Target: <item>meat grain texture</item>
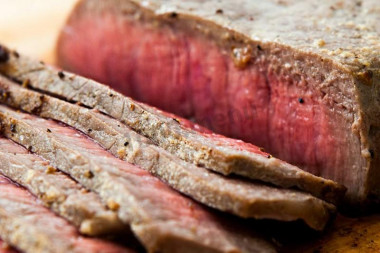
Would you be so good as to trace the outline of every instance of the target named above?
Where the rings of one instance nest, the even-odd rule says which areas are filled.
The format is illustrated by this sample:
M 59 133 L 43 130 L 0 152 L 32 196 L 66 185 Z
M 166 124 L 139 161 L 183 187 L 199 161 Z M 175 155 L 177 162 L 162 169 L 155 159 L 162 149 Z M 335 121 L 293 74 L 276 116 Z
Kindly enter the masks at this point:
M 377 0 L 351 1 L 264 1 L 240 0 L 236 1 L 116 0 L 82 0 L 74 10 L 61 34 L 57 49 L 58 62 L 62 67 L 111 85 L 120 92 L 177 114 L 194 119 L 203 125 L 220 133 L 242 139 L 264 147 L 273 154 L 314 174 L 340 182 L 348 188 L 347 201 L 354 204 L 365 203 L 369 200 L 378 202 L 380 194 L 380 105 L 379 101 L 380 85 L 380 13 Z
M 133 251 L 118 246 L 112 243 L 98 239 L 86 238 L 80 235 L 74 227 L 70 225 L 67 221 L 57 216 L 49 210 L 38 203 L 36 199 L 24 189 L 14 184 L 4 177 L 0 175 L 0 235 L 3 240 L 9 244 L 15 246 L 23 252 L 28 253 L 43 252 L 50 253 L 83 252 L 94 253 L 98 252 L 117 253 L 132 253 Z
M 70 178 L 59 171 L 41 158 L 31 153 L 26 149 L 4 137 L 0 136 L 0 173 L 26 188 L 40 200 L 45 206 L 49 208 L 57 214 L 63 217 L 78 228 L 81 233 L 90 236 L 98 236 L 119 233 L 123 230 L 127 230 L 127 226 L 123 226 L 116 213 L 106 208 L 101 201 L 98 195 L 87 190 Z M 52 130 L 47 129 L 48 133 Z
M 69 175 L 90 190 L 98 193 L 108 208 L 117 212 L 121 221 L 129 225 L 136 236 L 149 252 L 161 251 L 166 252 L 192 252 L 196 251 L 207 252 L 275 252 L 274 247 L 252 231 L 246 232 L 236 224 L 230 224 L 226 221 L 220 220 L 217 215 L 207 211 L 204 207 L 182 196 L 170 188 L 147 172 L 133 165 L 116 158 L 91 140 L 73 129 L 59 124 L 51 120 L 42 119 L 35 116 L 14 111 L 4 106 L 0 106 L 0 116 L 5 136 L 24 146 L 29 147 L 31 151 L 43 157 L 53 165 Z M 310 219 L 316 223 L 315 216 L 309 215 Z M 45 129 L 50 129 L 52 133 L 47 133 Z M 318 209 L 309 208 L 314 212 Z M 326 207 L 320 204 L 322 209 Z
M 7 99 L 1 100 L 10 106 L 48 118 L 60 121 L 84 132 L 113 154 L 134 164 L 152 173 L 177 190 L 208 206 L 246 218 L 255 218 L 259 219 L 268 218 L 280 220 L 291 220 L 302 219 L 310 226 L 316 229 L 323 229 L 330 216 L 336 210 L 333 206 L 310 195 L 293 190 L 275 188 L 256 182 L 250 182 L 224 177 L 204 169 L 185 162 L 166 151 L 154 145 L 146 138 L 138 134 L 116 120 L 93 110 L 85 108 L 45 95 L 42 102 L 40 93 L 23 88 L 7 80 L 0 78 L 0 90 L 7 93 Z M 0 116 L 2 110 L 0 106 Z M 282 211 L 278 212 L 279 207 Z

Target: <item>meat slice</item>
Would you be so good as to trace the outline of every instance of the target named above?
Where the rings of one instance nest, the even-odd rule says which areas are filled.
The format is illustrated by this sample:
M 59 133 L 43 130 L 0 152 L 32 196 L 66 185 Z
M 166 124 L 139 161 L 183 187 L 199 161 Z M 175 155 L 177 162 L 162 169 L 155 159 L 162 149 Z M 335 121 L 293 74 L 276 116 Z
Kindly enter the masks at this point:
M 211 133 L 197 131 L 188 127 L 192 124 L 181 125 L 182 119 L 168 117 L 168 114 L 146 105 L 141 104 L 110 89 L 105 85 L 68 73 L 59 72 L 53 68 L 14 53 L 9 53 L 7 49 L 2 50 L 10 57 L 0 65 L 0 72 L 9 77 L 22 82 L 26 85 L 63 97 L 68 100 L 79 102 L 89 107 L 97 109 L 121 121 L 139 133 L 149 138 L 154 143 L 185 160 L 227 175 L 232 173 L 267 182 L 286 188 L 295 187 L 311 193 L 318 197 L 332 201 L 345 192 L 345 188 L 337 183 L 313 175 L 285 162 L 275 158 L 252 145 Z
M 104 252 L 111 253 L 134 252 L 108 242 L 97 239 L 91 239 L 80 236 L 75 229 L 63 219 L 56 216 L 46 208 L 38 204 L 37 200 L 25 190 L 15 185 L 1 175 L 0 178 L 0 236 L 5 242 L 26 253 L 45 252 L 59 253 L 74 252 Z
M 89 110 L 46 95 L 41 100 L 41 94 L 21 87 L 6 80 L 0 80 L 0 90 L 7 93 L 7 99 L 2 100 L 12 106 L 30 112 L 36 112 L 41 116 L 51 118 L 65 123 L 78 129 L 87 134 L 116 156 L 138 165 L 156 175 L 178 190 L 209 206 L 217 208 L 224 211 L 228 211 L 243 217 L 268 218 L 282 220 L 292 220 L 301 218 L 310 226 L 316 229 L 322 229 L 328 220 L 329 210 L 333 211 L 332 206 L 310 195 L 290 190 L 280 189 L 266 186 L 259 183 L 247 182 L 241 180 L 229 179 L 183 161 L 169 153 L 155 146 L 146 138 L 137 134 L 116 120 L 95 111 Z M 279 207 L 282 211 L 278 212 Z
M 219 133 L 241 139 L 264 147 L 277 157 L 317 175 L 334 180 L 348 187 L 348 200 L 354 203 L 365 201 L 367 197 L 377 202 L 380 195 L 380 124 L 378 94 L 380 82 L 380 14 L 378 0 L 348 1 L 337 0 L 320 2 L 310 0 L 298 1 L 220 0 L 203 1 L 149 0 L 83 0 L 77 5 L 62 32 L 57 47 L 58 62 L 63 68 L 105 83 L 126 95 L 185 117 L 193 118 L 199 123 Z
M 219 222 L 218 217 L 208 212 L 201 206 L 177 193 L 147 172 L 121 160 L 116 158 L 92 141 L 73 129 L 50 120 L 47 120 L 30 115 L 17 112 L 0 105 L 0 117 L 5 135 L 48 160 L 52 165 L 69 174 L 75 179 L 90 190 L 97 192 L 110 209 L 117 211 L 120 219 L 127 224 L 131 225 L 132 230 L 148 251 L 153 252 L 159 251 L 166 252 L 191 252 L 195 251 L 208 252 L 273 252 L 274 248 L 268 243 L 251 233 L 247 234 L 235 226 L 226 227 L 227 221 Z M 305 199 L 303 208 L 322 212 L 326 218 L 331 206 L 322 204 L 312 209 L 309 201 Z
M 23 186 L 40 199 L 44 205 L 50 208 L 59 215 L 65 218 L 77 227 L 82 234 L 90 235 L 94 236 L 120 232 L 124 227 L 115 212 L 106 209 L 98 195 L 87 191 L 74 181 L 65 175 L 58 171 L 47 162 L 37 156 L 30 153 L 24 148 L 7 139 L 0 137 L 0 173 L 6 176 L 15 182 Z

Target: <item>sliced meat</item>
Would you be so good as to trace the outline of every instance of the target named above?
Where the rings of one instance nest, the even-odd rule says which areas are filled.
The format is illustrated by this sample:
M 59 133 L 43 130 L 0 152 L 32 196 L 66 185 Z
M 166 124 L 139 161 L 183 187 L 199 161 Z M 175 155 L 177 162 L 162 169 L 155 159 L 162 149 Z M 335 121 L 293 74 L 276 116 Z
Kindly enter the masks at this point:
M 39 62 L 31 60 L 18 54 L 8 53 L 9 59 L 0 66 L 0 72 L 9 77 L 41 90 L 63 97 L 71 101 L 77 101 L 89 107 L 97 109 L 119 120 L 138 132 L 147 137 L 156 144 L 183 159 L 226 175 L 232 173 L 242 175 L 253 179 L 257 179 L 283 187 L 296 187 L 323 199 L 334 201 L 346 191 L 344 187 L 332 181 L 315 176 L 285 162 L 275 158 L 252 145 L 201 130 L 201 132 L 189 128 L 190 124 L 181 125 L 181 119 L 172 118 L 152 107 L 138 103 L 116 92 L 101 84 L 72 74 L 60 72 Z
M 37 200 L 25 190 L 15 185 L 5 178 L 0 175 L 0 236 L 4 241 L 25 253 L 46 252 L 58 253 L 77 252 L 91 252 L 95 253 L 104 252 L 111 253 L 134 252 L 111 243 L 97 239 L 91 239 L 80 236 L 75 229 L 65 220 L 56 216 L 46 208 L 38 204 Z
M 195 251 L 206 252 L 274 252 L 273 246 L 251 233 L 246 235 L 236 227 L 225 228 L 225 225 L 220 222 L 217 217 L 208 212 L 201 206 L 177 193 L 147 172 L 117 158 L 116 158 L 92 141 L 73 129 L 59 124 L 53 121 L 14 111 L 0 105 L 0 117 L 5 135 L 48 160 L 52 165 L 69 174 L 87 188 L 98 193 L 111 210 L 117 211 L 121 220 L 130 225 L 132 230 L 148 251 L 153 252 L 159 251 L 166 252 L 191 252 Z M 331 206 L 326 204 L 309 201 L 309 196 L 305 196 L 305 200 L 300 201 L 305 205 L 301 209 L 307 209 L 315 212 L 316 216 L 328 217 Z M 318 222 L 310 220 L 313 224 Z M 290 198 L 293 193 L 288 193 Z M 309 218 L 315 219 L 314 215 Z M 50 132 L 45 131 L 50 128 Z
M 0 173 L 26 188 L 43 202 L 45 206 L 50 208 L 59 215 L 65 218 L 77 227 L 82 234 L 90 235 L 94 236 L 120 232 L 125 229 L 115 212 L 106 209 L 98 195 L 87 191 L 74 181 L 65 175 L 58 171 L 47 162 L 37 156 L 30 153 L 24 148 L 7 139 L 0 137 Z
M 348 187 L 348 200 L 354 203 L 365 201 L 367 197 L 378 200 L 380 195 L 380 105 L 378 101 L 380 80 L 380 14 L 378 0 L 348 1 L 337 0 L 320 2 L 310 0 L 298 1 L 221 0 L 201 1 L 153 0 L 148 2 L 141 0 L 83 0 L 77 5 L 62 32 L 57 47 L 58 62 L 64 68 L 107 84 L 126 95 L 177 114 L 194 119 L 199 123 L 219 133 L 251 142 L 268 150 L 275 156 L 319 176 L 337 181 Z M 219 166 L 225 173 L 233 166 Z
M 116 120 L 95 111 L 89 110 L 46 95 L 41 99 L 42 94 L 25 89 L 6 80 L 0 80 L 0 89 L 7 93 L 6 103 L 17 108 L 30 112 L 37 112 L 39 115 L 61 121 L 80 130 L 90 136 L 116 156 L 138 165 L 156 175 L 178 190 L 209 206 L 233 213 L 242 217 L 268 218 L 282 220 L 293 220 L 301 218 L 310 226 L 316 229 L 320 229 L 324 227 L 328 219 L 329 211 L 333 210 L 331 206 L 310 195 L 294 191 L 269 187 L 262 184 L 233 179 L 229 179 L 183 161 L 169 153 L 155 146 L 146 138 L 137 134 Z M 282 212 L 278 212 L 281 207 Z M 310 208 L 305 209 L 306 205 Z

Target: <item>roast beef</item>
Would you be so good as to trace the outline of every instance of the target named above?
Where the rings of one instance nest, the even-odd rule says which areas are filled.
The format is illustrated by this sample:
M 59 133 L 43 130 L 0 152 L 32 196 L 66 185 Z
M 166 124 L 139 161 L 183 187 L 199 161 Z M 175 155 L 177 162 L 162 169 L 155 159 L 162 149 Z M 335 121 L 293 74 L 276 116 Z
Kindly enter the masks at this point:
M 120 253 L 133 251 L 123 248 L 108 242 L 97 239 L 91 239 L 80 236 L 75 229 L 63 219 L 56 216 L 43 206 L 38 204 L 36 199 L 25 190 L 20 187 L 15 185 L 5 178 L 0 176 L 0 237 L 9 244 L 26 253 L 45 252 L 57 253 L 78 252 L 94 252 Z
M 347 1 L 304 1 L 214 0 L 208 1 L 146 0 L 83 0 L 77 5 L 62 32 L 57 47 L 58 62 L 64 68 L 108 84 L 124 94 L 183 116 L 193 118 L 199 123 L 220 133 L 242 139 L 264 147 L 274 155 L 319 176 L 335 180 L 348 187 L 348 200 L 354 203 L 366 201 L 367 197 L 377 201 L 380 193 L 380 111 L 379 107 L 380 59 L 379 0 Z M 223 173 L 235 170 L 218 164 Z M 210 168 L 214 165 L 198 160 Z
M 77 227 L 82 234 L 91 235 L 99 235 L 111 233 L 120 232 L 124 227 L 118 218 L 116 213 L 106 209 L 97 195 L 91 192 L 88 192 L 74 181 L 65 175 L 57 171 L 45 161 L 35 155 L 31 154 L 24 148 L 7 139 L 0 137 L 0 173 L 6 176 L 15 182 L 23 186 L 40 199 L 46 206 L 50 208 L 59 215 L 65 218 Z
M 116 158 L 79 132 L 53 121 L 14 111 L 0 105 L 0 116 L 3 129 L 5 135 L 48 160 L 52 165 L 69 174 L 80 183 L 89 189 L 97 192 L 110 209 L 118 212 L 119 218 L 124 222 L 130 225 L 132 230 L 148 251 L 153 252 L 159 251 L 166 252 L 192 252 L 196 251 L 207 252 L 250 252 L 254 251 L 273 252 L 273 247 L 252 232 L 246 233 L 233 226 L 227 227 L 228 221 L 221 221 L 214 215 L 198 204 L 182 196 L 151 175 L 147 172 L 117 158 Z M 316 222 L 325 223 L 331 208 L 327 203 L 312 201 L 306 197 L 300 201 L 304 204 L 299 208 L 304 212 L 312 212 L 307 216 L 311 223 L 319 227 Z
M 70 101 L 79 102 L 89 107 L 97 109 L 119 120 L 138 132 L 147 137 L 154 143 L 183 159 L 224 174 L 229 174 L 233 173 L 268 182 L 283 187 L 296 187 L 323 199 L 333 200 L 345 191 L 344 187 L 332 181 L 315 176 L 276 158 L 262 151 L 258 147 L 236 140 L 210 133 L 202 129 L 198 132 L 193 125 L 182 119 L 169 117 L 168 114 L 146 105 L 141 104 L 110 89 L 106 86 L 88 79 L 65 72 L 59 71 L 53 68 L 13 52 L 13 53 L 4 48 L 4 54 L 8 54 L 8 59 L 0 65 L 0 72 L 9 77 L 24 84 L 64 98 Z
M 176 189 L 207 205 L 245 217 L 268 218 L 283 220 L 291 220 L 297 217 L 302 217 L 311 227 L 321 228 L 326 224 L 322 221 L 326 215 L 325 211 L 306 211 L 301 203 L 311 202 L 320 203 L 320 201 L 306 194 L 287 190 L 280 190 L 257 183 L 249 183 L 239 180 L 229 179 L 183 161 L 162 149 L 151 144 L 148 139 L 136 133 L 116 120 L 97 112 L 45 95 L 41 98 L 42 94 L 21 87 L 3 78 L 0 78 L 0 91 L 8 95 L 2 101 L 16 108 L 36 113 L 41 116 L 54 119 L 63 122 L 84 132 L 91 137 L 116 156 L 138 165 L 156 175 Z M 277 208 L 282 208 L 281 212 L 277 212 Z M 312 205 L 308 207 L 313 209 L 316 207 Z M 311 220 L 309 214 L 315 216 Z M 315 215 L 321 216 L 318 220 Z M 292 195 L 297 198 L 288 197 Z

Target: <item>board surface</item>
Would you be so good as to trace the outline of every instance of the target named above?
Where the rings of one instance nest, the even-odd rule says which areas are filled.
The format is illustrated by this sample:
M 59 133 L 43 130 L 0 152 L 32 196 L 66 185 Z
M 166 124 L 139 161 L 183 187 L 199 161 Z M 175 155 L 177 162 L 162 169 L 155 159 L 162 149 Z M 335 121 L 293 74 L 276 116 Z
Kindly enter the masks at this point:
M 380 252 L 380 215 L 379 214 L 357 218 L 350 218 L 339 215 L 330 227 L 323 234 L 306 239 L 305 239 L 299 243 L 293 243 L 285 246 L 285 252 L 326 253 L 344 253 L 369 252 L 371 253 Z
M 70 11 L 78 0 L 0 0 L 0 42 L 5 44 L 23 53 L 50 63 L 54 63 L 54 46 L 60 29 L 63 25 Z M 334 252 L 338 253 L 363 252 L 380 252 L 380 214 L 359 218 L 350 218 L 339 216 L 337 218 L 324 234 L 312 236 L 308 238 L 303 237 L 298 241 L 292 237 L 292 243 L 284 243 L 286 252 Z M 295 233 L 293 237 L 299 236 Z

